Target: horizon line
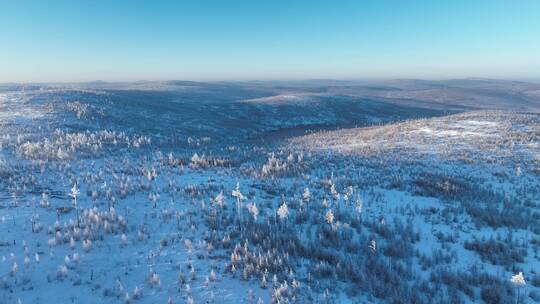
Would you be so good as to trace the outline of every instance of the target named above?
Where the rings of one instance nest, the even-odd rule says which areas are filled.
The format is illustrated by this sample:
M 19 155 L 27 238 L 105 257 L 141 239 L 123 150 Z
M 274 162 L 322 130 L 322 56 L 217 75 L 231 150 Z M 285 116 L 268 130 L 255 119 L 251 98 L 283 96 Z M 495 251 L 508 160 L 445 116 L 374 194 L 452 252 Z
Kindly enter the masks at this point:
M 424 78 L 412 77 L 384 77 L 362 78 L 283 78 L 261 79 L 232 79 L 200 80 L 176 78 L 164 79 L 156 79 L 152 80 L 148 79 L 130 80 L 106 80 L 98 79 L 82 81 L 14 81 L 0 82 L 0 85 L 50 85 L 73 84 L 125 84 L 148 83 L 177 82 L 208 83 L 260 83 L 283 82 L 315 82 L 319 81 L 350 82 L 376 82 L 399 81 L 450 81 L 459 80 L 482 81 L 498 81 L 521 82 L 529 82 L 533 83 L 540 82 L 540 77 L 526 77 L 508 78 L 471 76 L 469 77 L 428 77 Z

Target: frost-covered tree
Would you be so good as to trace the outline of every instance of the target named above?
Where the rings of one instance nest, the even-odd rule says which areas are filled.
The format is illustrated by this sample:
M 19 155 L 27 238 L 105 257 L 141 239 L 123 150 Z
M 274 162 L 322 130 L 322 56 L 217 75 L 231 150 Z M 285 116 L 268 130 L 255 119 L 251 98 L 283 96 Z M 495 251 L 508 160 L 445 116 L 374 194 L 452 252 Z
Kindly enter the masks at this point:
M 224 204 L 224 198 L 223 191 L 221 191 L 213 200 L 216 205 L 220 208 L 223 208 Z
M 157 287 L 161 285 L 161 280 L 159 275 L 155 272 L 151 270 L 149 276 L 149 282 L 151 286 L 156 287 Z
M 80 226 L 79 210 L 77 202 L 77 198 L 80 194 L 80 192 L 78 188 L 76 182 L 71 189 L 69 196 L 72 197 L 73 201 L 73 204 L 76 212 L 77 222 L 77 227 L 81 227 Z
M 372 253 L 376 253 L 377 249 L 377 244 L 375 240 L 371 240 L 369 245 L 369 249 L 370 249 Z
M 334 221 L 334 215 L 332 211 L 333 210 L 328 210 L 325 215 L 324 217 L 326 222 L 331 225 L 333 225 Z
M 517 297 L 516 302 L 517 304 L 521 303 L 522 299 L 520 297 L 520 292 L 522 288 L 526 286 L 526 283 L 522 272 L 520 272 L 517 274 L 512 276 L 511 281 L 511 282 L 517 289 Z
M 12 275 L 10 276 L 15 276 L 18 272 L 19 271 L 19 267 L 17 263 L 15 262 L 13 262 L 10 273 Z
M 280 220 L 286 220 L 289 214 L 289 210 L 287 205 L 284 201 L 281 206 L 278 208 L 277 213 L 278 216 Z
M 259 214 L 259 211 L 255 203 L 251 203 L 246 206 L 248 210 L 253 217 L 254 221 L 257 221 L 257 218 Z
M 242 215 L 242 201 L 246 199 L 246 198 L 241 192 L 239 182 L 238 184 L 237 182 L 236 187 L 232 192 L 232 196 L 236 198 L 237 200 L 237 207 L 236 205 L 237 211 L 237 215 L 240 222 L 240 229 L 242 229 L 242 222 L 243 224 Z
M 303 194 L 302 196 L 304 201 L 307 202 L 310 200 L 311 196 L 311 194 L 309 188 L 306 187 L 304 190 Z

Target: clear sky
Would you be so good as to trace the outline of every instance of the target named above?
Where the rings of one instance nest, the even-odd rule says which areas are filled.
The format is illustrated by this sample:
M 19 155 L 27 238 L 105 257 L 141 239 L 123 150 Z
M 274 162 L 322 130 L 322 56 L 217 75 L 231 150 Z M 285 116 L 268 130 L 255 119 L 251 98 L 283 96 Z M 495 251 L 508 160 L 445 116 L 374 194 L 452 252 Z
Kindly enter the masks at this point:
M 313 0 L 214 0 L 173 1 L 99 0 L 0 0 L 0 82 L 41 82 L 103 80 L 161 80 L 165 79 L 216 80 L 335 78 L 340 79 L 489 77 L 515 79 L 540 79 L 540 0 L 373 0 L 369 1 Z

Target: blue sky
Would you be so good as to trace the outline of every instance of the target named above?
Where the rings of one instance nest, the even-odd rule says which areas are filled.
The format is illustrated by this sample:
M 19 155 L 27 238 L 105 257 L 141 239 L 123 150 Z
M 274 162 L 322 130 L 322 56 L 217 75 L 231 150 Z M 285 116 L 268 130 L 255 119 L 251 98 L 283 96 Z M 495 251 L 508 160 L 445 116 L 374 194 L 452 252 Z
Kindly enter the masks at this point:
M 342 79 L 490 77 L 514 79 L 540 79 L 540 1 L 536 0 L 440 0 L 376 1 L 258 0 L 140 1 L 107 0 L 82 1 L 0 0 L 0 82 L 18 81 L 25 82 L 58 81 L 169 79 L 218 80 L 337 78 Z

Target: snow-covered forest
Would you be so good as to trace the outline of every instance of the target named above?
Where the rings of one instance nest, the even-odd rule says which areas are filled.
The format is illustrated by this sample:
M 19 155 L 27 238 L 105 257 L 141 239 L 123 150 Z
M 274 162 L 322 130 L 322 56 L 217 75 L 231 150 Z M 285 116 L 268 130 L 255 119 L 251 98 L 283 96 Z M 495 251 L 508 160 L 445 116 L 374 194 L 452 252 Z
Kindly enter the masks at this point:
M 540 303 L 540 97 L 540 84 L 483 80 L 429 82 L 408 80 L 371 85 L 343 82 L 241 83 L 152 82 L 73 85 L 0 85 L 0 303 L 422 303 Z

